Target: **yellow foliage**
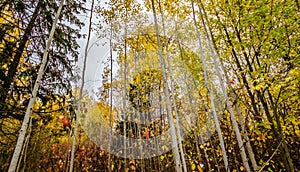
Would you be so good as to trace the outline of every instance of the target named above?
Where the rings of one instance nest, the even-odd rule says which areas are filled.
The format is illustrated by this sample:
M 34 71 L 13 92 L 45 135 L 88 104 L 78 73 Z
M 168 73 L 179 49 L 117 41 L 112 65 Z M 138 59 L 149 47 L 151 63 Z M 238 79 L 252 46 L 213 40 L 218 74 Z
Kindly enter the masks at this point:
M 191 169 L 194 171 L 196 169 L 196 165 L 194 163 L 191 165 Z
M 5 7 L 3 11 L 2 10 L 3 15 L 1 15 L 0 19 L 0 23 L 4 25 L 6 24 L 17 23 L 15 20 L 16 17 L 15 16 L 13 12 L 7 7 Z M 15 37 L 16 38 L 19 37 L 21 33 L 20 34 L 20 29 L 19 29 L 15 27 L 12 31 L 12 32 L 9 33 L 10 37 L 9 35 L 8 41 L 11 42 L 16 41 Z M 4 46 L 4 38 L 0 44 L 0 51 Z M 3 17 L 4 16 L 6 17 Z
M 300 130 L 296 130 L 296 133 L 299 138 L 300 136 Z
M 2 15 L 0 17 L 0 24 L 3 25 L 14 25 L 12 26 L 11 26 L 10 30 L 6 31 L 6 33 L 4 37 L 0 43 L 0 51 L 4 51 L 3 50 L 8 43 L 15 43 L 21 35 L 22 33 L 22 29 L 19 29 L 18 25 L 21 27 L 17 20 L 15 19 L 17 18 L 11 9 L 7 7 L 6 6 L 2 12 L 1 10 Z M 27 63 L 26 64 L 24 57 L 27 55 L 24 52 L 20 59 L 20 64 L 17 69 L 19 69 L 18 70 L 20 74 L 32 66 Z M 17 86 L 27 86 L 29 77 L 27 76 L 22 76 L 18 78 L 16 78 L 16 82 L 15 80 Z M 0 69 L 1 67 L 4 71 L 8 71 L 9 67 L 9 62 L 13 60 L 14 54 L 12 54 L 12 57 L 8 57 L 11 59 L 7 63 L 1 64 L 0 65 Z M 14 52 L 19 48 L 15 46 L 13 50 Z
M 110 118 L 110 105 L 107 104 L 103 102 L 98 102 L 97 105 L 98 109 L 100 112 L 100 114 L 106 122 L 109 122 Z M 114 121 L 114 113 L 116 113 L 115 109 L 113 107 L 112 111 L 111 120 Z

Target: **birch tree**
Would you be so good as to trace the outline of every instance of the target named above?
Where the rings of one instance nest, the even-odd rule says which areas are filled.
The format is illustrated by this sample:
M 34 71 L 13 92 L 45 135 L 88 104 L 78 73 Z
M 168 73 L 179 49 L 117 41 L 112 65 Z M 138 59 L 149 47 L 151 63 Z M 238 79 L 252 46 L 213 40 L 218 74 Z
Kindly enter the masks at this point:
M 176 170 L 177 172 L 181 172 L 182 171 L 182 167 L 180 157 L 178 150 L 178 141 L 174 124 L 174 120 L 173 118 L 171 105 L 170 96 L 166 73 L 166 66 L 163 58 L 162 51 L 162 47 L 160 41 L 159 33 L 158 29 L 158 25 L 155 7 L 154 6 L 154 0 L 151 0 L 153 14 L 154 18 L 156 35 L 157 39 L 158 49 L 159 56 L 161 69 L 162 69 L 163 78 L 164 88 L 164 93 L 166 98 L 167 108 L 167 113 L 169 120 L 170 127 L 170 131 L 172 142 L 173 151 L 175 158 Z
M 64 0 L 61 0 L 59 8 L 55 16 L 49 37 L 47 41 L 47 43 L 43 57 L 40 68 L 38 73 L 38 77 L 35 83 L 33 90 L 32 95 L 29 102 L 25 115 L 20 132 L 14 152 L 10 165 L 8 172 L 13 172 L 15 171 L 20 157 L 20 153 L 22 149 L 24 141 L 28 126 L 29 121 L 31 117 L 32 110 L 36 97 L 39 88 L 41 83 L 42 76 L 43 76 L 46 65 L 48 54 L 49 48 L 51 44 L 54 34 L 56 26 L 60 13 L 61 13 L 64 2 Z
M 230 77 L 235 77 L 241 79 L 238 83 L 241 84 L 243 89 L 237 93 L 238 97 L 246 92 L 250 100 L 251 112 L 252 118 L 250 118 L 251 124 L 259 123 L 259 126 L 263 126 L 267 125 L 267 127 L 256 127 L 256 131 L 264 130 L 273 132 L 272 136 L 268 135 L 269 138 L 274 137 L 271 142 L 275 143 L 265 147 L 269 154 L 273 153 L 275 147 L 271 145 L 279 145 L 283 135 L 283 125 L 286 125 L 284 116 L 279 109 L 285 109 L 286 105 L 279 108 L 275 108 L 281 105 L 279 98 L 282 92 L 289 90 L 289 87 L 282 88 L 280 92 L 274 91 L 275 85 L 280 88 L 282 83 L 278 82 L 283 75 L 288 74 L 291 69 L 293 74 L 293 64 L 296 57 L 294 53 L 298 52 L 295 48 L 299 24 L 299 19 L 296 14 L 299 9 L 299 3 L 292 1 L 278 1 L 254 3 L 250 2 L 236 3 L 238 2 L 230 2 L 222 3 L 219 1 L 212 1 L 212 3 L 204 4 L 211 11 L 209 17 L 211 22 L 214 38 L 220 54 L 224 59 L 226 66 L 235 72 L 230 73 Z M 284 162 L 280 165 L 274 164 L 277 168 L 283 168 L 283 166 L 289 171 L 293 171 L 294 167 L 289 149 L 284 140 L 280 147 L 282 155 L 278 157 Z M 274 100 L 274 95 L 278 96 L 276 104 Z M 215 35 L 222 35 L 220 40 Z M 214 16 L 212 20 L 211 14 Z M 286 24 L 291 22 L 294 24 Z M 238 10 L 232 10 L 233 8 Z M 229 65 L 230 63 L 235 65 Z
M 92 30 L 92 21 L 94 9 L 94 0 L 92 0 L 91 5 L 89 21 L 88 34 L 85 50 L 84 56 L 83 67 L 81 78 L 81 84 L 80 88 L 79 97 L 77 104 L 77 109 L 80 109 L 83 92 L 85 81 L 85 74 L 87 62 L 88 54 L 89 47 L 91 34 Z M 81 113 L 80 111 L 75 113 L 75 124 L 73 138 L 72 147 L 71 152 L 70 167 L 69 171 L 72 172 L 74 167 L 74 158 L 76 142 L 77 133 L 79 122 L 79 121 L 77 113 Z
M 227 94 L 227 90 L 226 89 L 220 72 L 221 68 L 218 66 L 220 65 L 216 56 L 218 56 L 217 55 L 213 47 L 212 42 L 210 38 L 208 33 L 206 24 L 205 24 L 203 15 L 201 10 L 199 6 L 199 10 L 202 23 L 210 49 L 211 50 L 212 56 L 214 63 L 214 67 L 216 71 L 219 81 L 221 85 L 222 90 L 225 97 L 226 102 L 228 110 L 229 110 L 231 118 L 231 121 L 233 125 L 234 129 L 236 133 L 237 141 L 238 139 L 238 144 L 241 150 L 241 156 L 243 160 L 243 163 L 247 171 L 249 172 L 251 171 L 248 162 L 247 157 L 244 146 L 241 136 L 239 128 L 230 102 Z M 226 82 L 229 83 L 229 81 Z
M 203 49 L 201 36 L 200 32 L 196 19 L 194 6 L 194 2 L 192 0 L 193 18 L 194 24 L 196 28 L 197 36 L 198 38 L 202 62 L 204 69 L 204 74 L 205 86 L 208 91 L 212 108 L 213 114 L 214 119 L 216 127 L 220 142 L 220 144 L 222 151 L 223 159 L 226 171 L 230 171 L 228 164 L 228 160 L 225 147 L 223 138 L 220 126 L 219 121 L 216 110 L 215 106 L 214 97 L 210 88 L 207 77 L 207 70 L 206 61 L 204 55 Z
M 176 119 L 176 125 L 177 137 L 179 145 L 180 154 L 182 162 L 183 170 L 185 172 L 187 172 L 186 162 L 185 159 L 184 150 L 183 150 L 181 134 L 180 130 L 178 114 L 177 106 L 175 96 L 174 86 L 173 79 L 172 77 L 173 73 L 171 70 L 171 63 L 169 51 L 168 46 L 169 48 L 168 42 L 166 42 L 165 48 L 166 46 L 167 62 L 168 62 L 167 67 L 168 72 L 170 76 L 170 80 L 171 94 L 173 98 L 172 104 L 174 108 L 174 111 Z M 162 25 L 163 35 L 165 37 L 167 36 L 166 33 L 164 18 L 164 14 L 163 14 L 160 0 L 158 2 L 158 4 L 161 16 L 161 20 Z M 176 25 L 177 27 L 177 24 Z

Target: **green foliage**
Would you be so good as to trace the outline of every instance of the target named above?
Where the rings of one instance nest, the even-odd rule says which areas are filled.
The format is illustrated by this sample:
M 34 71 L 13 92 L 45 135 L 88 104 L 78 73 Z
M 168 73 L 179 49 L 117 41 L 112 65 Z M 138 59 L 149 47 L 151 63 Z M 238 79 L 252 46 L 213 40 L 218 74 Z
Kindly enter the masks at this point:
M 290 172 L 292 168 L 287 161 L 294 163 L 294 167 L 298 167 L 298 162 L 294 158 L 300 155 L 293 149 L 288 149 L 291 145 L 298 146 L 297 132 L 298 127 L 290 123 L 290 117 L 294 123 L 298 121 L 299 103 L 294 100 L 299 98 L 299 87 L 293 84 L 299 82 L 299 73 L 295 72 L 299 70 L 299 56 L 297 56 L 299 39 L 299 11 L 295 1 L 261 1 L 257 2 L 251 1 L 228 1 L 224 2 L 218 1 L 202 4 L 206 10 L 216 47 L 220 55 L 224 60 L 228 71 L 232 77 L 238 78 L 240 83 L 233 84 L 242 104 L 246 104 L 246 102 L 251 102 L 249 107 L 242 105 L 245 114 L 250 113 L 244 117 L 249 122 L 248 124 L 255 149 L 256 156 L 258 161 L 261 166 L 275 150 L 276 146 L 272 146 L 271 142 L 277 145 L 282 138 L 286 139 L 282 146 L 284 150 L 276 154 L 268 166 L 271 171 L 279 168 L 283 168 Z M 292 160 L 287 160 L 288 154 L 294 155 Z M 261 109 L 260 110 L 255 112 L 255 108 Z M 285 147 L 285 142 L 290 144 Z M 280 156 L 285 157 L 280 161 Z

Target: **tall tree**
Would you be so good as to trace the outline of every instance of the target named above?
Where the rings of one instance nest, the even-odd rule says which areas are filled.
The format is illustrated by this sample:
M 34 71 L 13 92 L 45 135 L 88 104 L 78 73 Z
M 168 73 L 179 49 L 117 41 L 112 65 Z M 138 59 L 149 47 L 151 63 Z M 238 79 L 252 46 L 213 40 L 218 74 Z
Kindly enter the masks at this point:
M 37 76 L 35 73 L 39 66 L 46 43 L 54 18 L 53 14 L 58 8 L 56 1 L 38 1 L 34 2 L 30 1 L 4 1 L 0 3 L 6 8 L 10 8 L 15 17 L 16 23 L 6 27 L 9 30 L 18 30 L 21 35 L 14 37 L 14 41 L 6 41 L 13 36 L 4 32 L 0 42 L 4 41 L 4 46 L 1 51 L 1 59 L 6 59 L 7 68 L 3 71 L 4 75 L 1 76 L 1 109 L 5 112 L 1 114 L 1 118 L 5 117 L 14 116 L 17 118 L 23 118 L 13 107 L 17 107 L 16 103 L 10 103 L 10 99 L 16 100 L 23 92 L 31 92 Z M 50 47 L 49 54 L 47 58 L 47 64 L 54 64 L 47 67 L 45 73 L 42 86 L 38 94 L 38 98 L 45 103 L 56 93 L 62 95 L 65 93 L 70 93 L 71 80 L 69 78 L 73 76 L 72 66 L 78 57 L 78 53 L 76 49 L 79 47 L 76 41 L 77 38 L 82 36 L 77 28 L 83 25 L 75 14 L 83 10 L 81 2 L 75 1 L 70 1 L 70 5 L 64 7 L 62 14 L 59 18 L 60 21 L 54 34 L 54 44 Z M 24 85 L 17 84 L 23 77 L 30 77 Z M 31 68 L 20 70 L 24 63 Z M 23 101 L 26 106 L 29 99 Z M 10 51 L 10 47 L 17 47 L 15 48 Z M 62 88 L 57 92 L 57 88 Z M 72 23 L 75 27 L 71 27 Z M 19 109 L 23 111 L 24 109 Z
M 283 92 L 294 92 L 287 91 L 292 87 L 281 87 L 279 93 L 275 85 L 283 85 L 284 77 L 288 76 L 295 70 L 295 61 L 297 64 L 296 48 L 297 36 L 299 25 L 299 19 L 296 14 L 298 10 L 296 1 L 271 1 L 263 1 L 259 3 L 233 1 L 223 3 L 219 1 L 213 1 L 210 3 L 203 3 L 209 11 L 209 15 L 212 31 L 217 48 L 219 52 L 226 60 L 227 64 L 234 62 L 234 65 L 229 65 L 232 71 L 237 71 L 235 76 L 241 83 L 242 87 L 247 93 L 250 99 L 253 125 L 258 122 L 264 126 L 268 123 L 275 139 L 275 143 L 279 144 L 283 138 L 287 136 L 282 128 L 289 126 L 286 122 L 286 117 L 278 107 L 285 109 L 286 106 L 280 100 Z M 290 151 L 284 139 L 280 147 L 283 166 L 289 171 L 294 171 L 293 161 L 290 154 Z M 266 149 L 271 153 L 276 148 L 273 146 Z M 293 103 L 288 105 L 294 107 L 297 105 Z M 259 112 L 261 108 L 264 113 Z M 264 128 L 257 128 L 258 131 Z M 233 8 L 238 9 L 233 11 Z
M 200 50 L 202 63 L 204 68 L 204 72 L 205 86 L 207 90 L 208 91 L 213 113 L 213 116 L 215 123 L 218 135 L 220 141 L 220 145 L 222 150 L 223 159 L 226 171 L 230 171 L 229 167 L 228 160 L 225 148 L 225 146 L 221 130 L 219 120 L 217 114 L 214 97 L 210 84 L 208 83 L 207 70 L 207 63 L 204 56 L 204 52 L 202 42 L 201 36 L 197 21 L 196 20 L 195 10 L 194 6 L 194 2 L 192 0 L 193 18 L 194 24 L 196 28 L 197 35 L 199 43 Z
M 43 55 L 55 16 L 53 15 L 58 11 L 60 1 L 5 1 L 0 2 L 1 8 L 0 16 L 7 19 L 10 22 L 1 21 L 0 26 L 4 28 L 1 32 L 0 40 L 1 42 L 0 57 L 1 65 L 0 90 L 1 94 L 0 107 L 1 112 L 0 117 L 0 121 L 22 121 L 32 93 L 35 81 L 36 82 Z M 53 118 L 51 114 L 47 112 L 54 105 L 48 102 L 55 101 L 59 102 L 60 109 L 65 108 L 72 111 L 72 107 L 66 107 L 67 102 L 71 96 L 71 83 L 74 78 L 74 74 L 72 68 L 77 60 L 79 54 L 77 50 L 79 46 L 76 39 L 82 36 L 78 30 L 83 24 L 78 18 L 78 14 L 84 10 L 83 5 L 83 1 L 70 1 L 69 5 L 64 6 L 61 14 L 58 20 L 58 24 L 54 32 L 53 43 L 49 48 L 48 54 L 46 58 L 47 67 L 45 69 L 40 88 L 37 93 L 37 100 L 39 107 L 33 109 L 34 113 L 39 115 L 42 121 L 46 121 Z M 5 123 L 1 128 L 1 138 L 10 142 L 5 148 L 9 150 L 8 156 L 12 150 L 11 145 L 15 144 L 16 138 L 18 133 L 10 129 L 9 123 Z M 41 121 L 33 120 L 33 126 L 37 126 L 36 123 Z M 6 12 L 8 8 L 11 15 L 8 16 Z M 19 34 L 11 34 L 16 31 Z M 7 162 L 11 159 L 7 156 Z M 36 129 L 32 128 L 34 134 Z M 21 127 L 17 125 L 13 128 Z M 2 149 L 1 152 L 7 152 Z
M 80 109 L 81 105 L 81 102 L 83 98 L 83 91 L 85 82 L 85 78 L 88 54 L 89 47 L 90 43 L 90 39 L 92 31 L 92 22 L 94 10 L 94 0 L 92 0 L 91 4 L 90 13 L 88 30 L 88 34 L 85 49 L 84 54 L 83 67 L 81 77 L 81 82 L 79 94 L 79 98 L 77 101 L 76 99 L 77 103 L 75 106 L 77 106 L 77 109 Z M 75 120 L 75 125 L 74 129 L 72 147 L 71 152 L 70 167 L 69 171 L 72 172 L 74 167 L 74 160 L 75 148 L 77 139 L 77 134 L 79 122 L 79 118 L 77 113 L 76 113 Z M 82 113 L 80 112 L 79 112 L 78 113 Z
M 45 69 L 49 50 L 54 34 L 59 16 L 62 10 L 63 4 L 64 4 L 64 0 L 62 0 L 59 6 L 59 8 L 55 16 L 55 19 L 52 25 L 52 26 L 45 50 L 40 68 L 39 69 L 38 75 L 33 89 L 32 96 L 30 99 L 24 118 L 20 132 L 13 156 L 11 161 L 10 166 L 8 171 L 11 172 L 15 171 L 16 169 L 20 154 L 21 150 L 24 145 L 23 144 L 27 130 L 29 121 L 31 117 L 32 110 L 41 82 Z
M 159 35 L 158 24 L 155 8 L 154 4 L 154 0 L 151 0 L 153 16 L 154 16 L 155 28 L 157 40 L 158 50 L 160 62 L 160 64 L 163 76 L 164 89 L 164 93 L 166 98 L 167 108 L 167 113 L 169 120 L 170 127 L 170 131 L 172 142 L 173 151 L 175 158 L 176 170 L 177 172 L 181 172 L 182 170 L 182 165 L 178 149 L 178 139 L 176 133 L 172 111 L 171 103 L 170 98 L 169 85 L 167 81 L 166 69 L 166 65 L 163 58 L 162 52 L 162 48 Z
M 235 115 L 233 111 L 233 109 L 229 99 L 229 96 L 227 95 L 227 91 L 224 84 L 221 74 L 221 69 L 222 69 L 218 58 L 212 43 L 212 41 L 209 35 L 206 24 L 204 20 L 202 9 L 198 6 L 199 8 L 200 16 L 207 40 L 212 54 L 212 56 L 214 63 L 214 67 L 216 71 L 220 84 L 221 82 L 221 87 L 226 101 L 227 107 L 230 113 L 231 119 L 232 124 L 236 133 L 237 141 L 238 139 L 238 144 L 241 150 L 242 151 L 240 151 L 243 162 L 243 164 L 248 172 L 250 172 L 251 171 L 248 163 L 247 157 L 242 139 Z M 226 82 L 229 83 L 229 81 L 226 77 Z

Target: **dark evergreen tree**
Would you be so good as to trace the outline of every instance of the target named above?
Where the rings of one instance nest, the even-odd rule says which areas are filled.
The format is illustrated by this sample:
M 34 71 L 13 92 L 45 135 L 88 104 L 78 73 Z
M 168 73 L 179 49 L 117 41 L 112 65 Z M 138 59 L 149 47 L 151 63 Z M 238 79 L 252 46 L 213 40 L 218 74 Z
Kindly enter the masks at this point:
M 1 144 L 0 151 L 0 156 L 1 164 L 6 164 L 10 161 L 10 157 L 17 137 L 20 123 L 16 121 L 22 121 L 31 93 L 34 84 L 36 80 L 39 67 L 54 18 L 59 6 L 59 0 L 49 0 L 45 1 L 41 0 L 36 1 L 26 0 L 4 0 L 0 2 L 0 100 L 0 120 L 1 124 L 0 131 Z M 84 24 L 79 17 L 80 14 L 85 12 L 85 0 L 66 0 L 55 32 L 53 41 L 50 47 L 47 64 L 40 89 L 37 96 L 37 100 L 42 102 L 43 106 L 33 111 L 46 123 L 52 119 L 51 113 L 47 113 L 52 105 L 49 101 L 59 101 L 60 110 L 73 109 L 70 107 L 65 107 L 67 103 L 66 96 L 72 97 L 71 88 L 72 80 L 77 77 L 73 70 L 79 56 L 77 39 L 84 36 L 80 31 Z M 17 124 L 13 128 L 9 125 L 5 125 L 4 120 L 11 120 Z M 0 171 L 6 171 L 8 166 L 1 166 Z M 36 126 L 36 120 L 33 120 L 33 126 Z M 35 127 L 31 133 L 35 134 Z
M 23 113 L 12 112 L 9 110 L 17 104 L 9 104 L 9 100 L 14 99 L 13 102 L 18 103 L 22 95 L 31 93 L 32 86 L 35 81 L 37 71 L 53 21 L 55 12 L 58 8 L 58 1 L 5 1 L 1 2 L 0 7 L 1 11 L 0 18 L 9 18 L 14 17 L 13 22 L 0 23 L 2 29 L 0 35 L 1 48 L 0 51 L 0 62 L 1 66 L 6 65 L 8 68 L 1 68 L 0 97 L 1 118 L 8 116 L 16 116 Z M 54 98 L 54 95 L 62 96 L 63 94 L 70 93 L 71 85 L 70 78 L 74 75 L 72 68 L 78 58 L 78 51 L 79 45 L 75 40 L 83 36 L 79 30 L 83 25 L 77 15 L 85 11 L 84 6 L 84 1 L 71 0 L 66 2 L 59 20 L 58 26 L 55 33 L 54 40 L 51 46 L 48 59 L 47 66 L 42 85 L 38 97 L 44 104 L 50 99 Z M 16 84 L 26 77 L 30 77 L 22 86 Z M 6 16 L 8 10 L 13 16 Z M 21 101 L 26 103 L 25 98 Z M 19 34 L 14 33 L 19 32 Z

